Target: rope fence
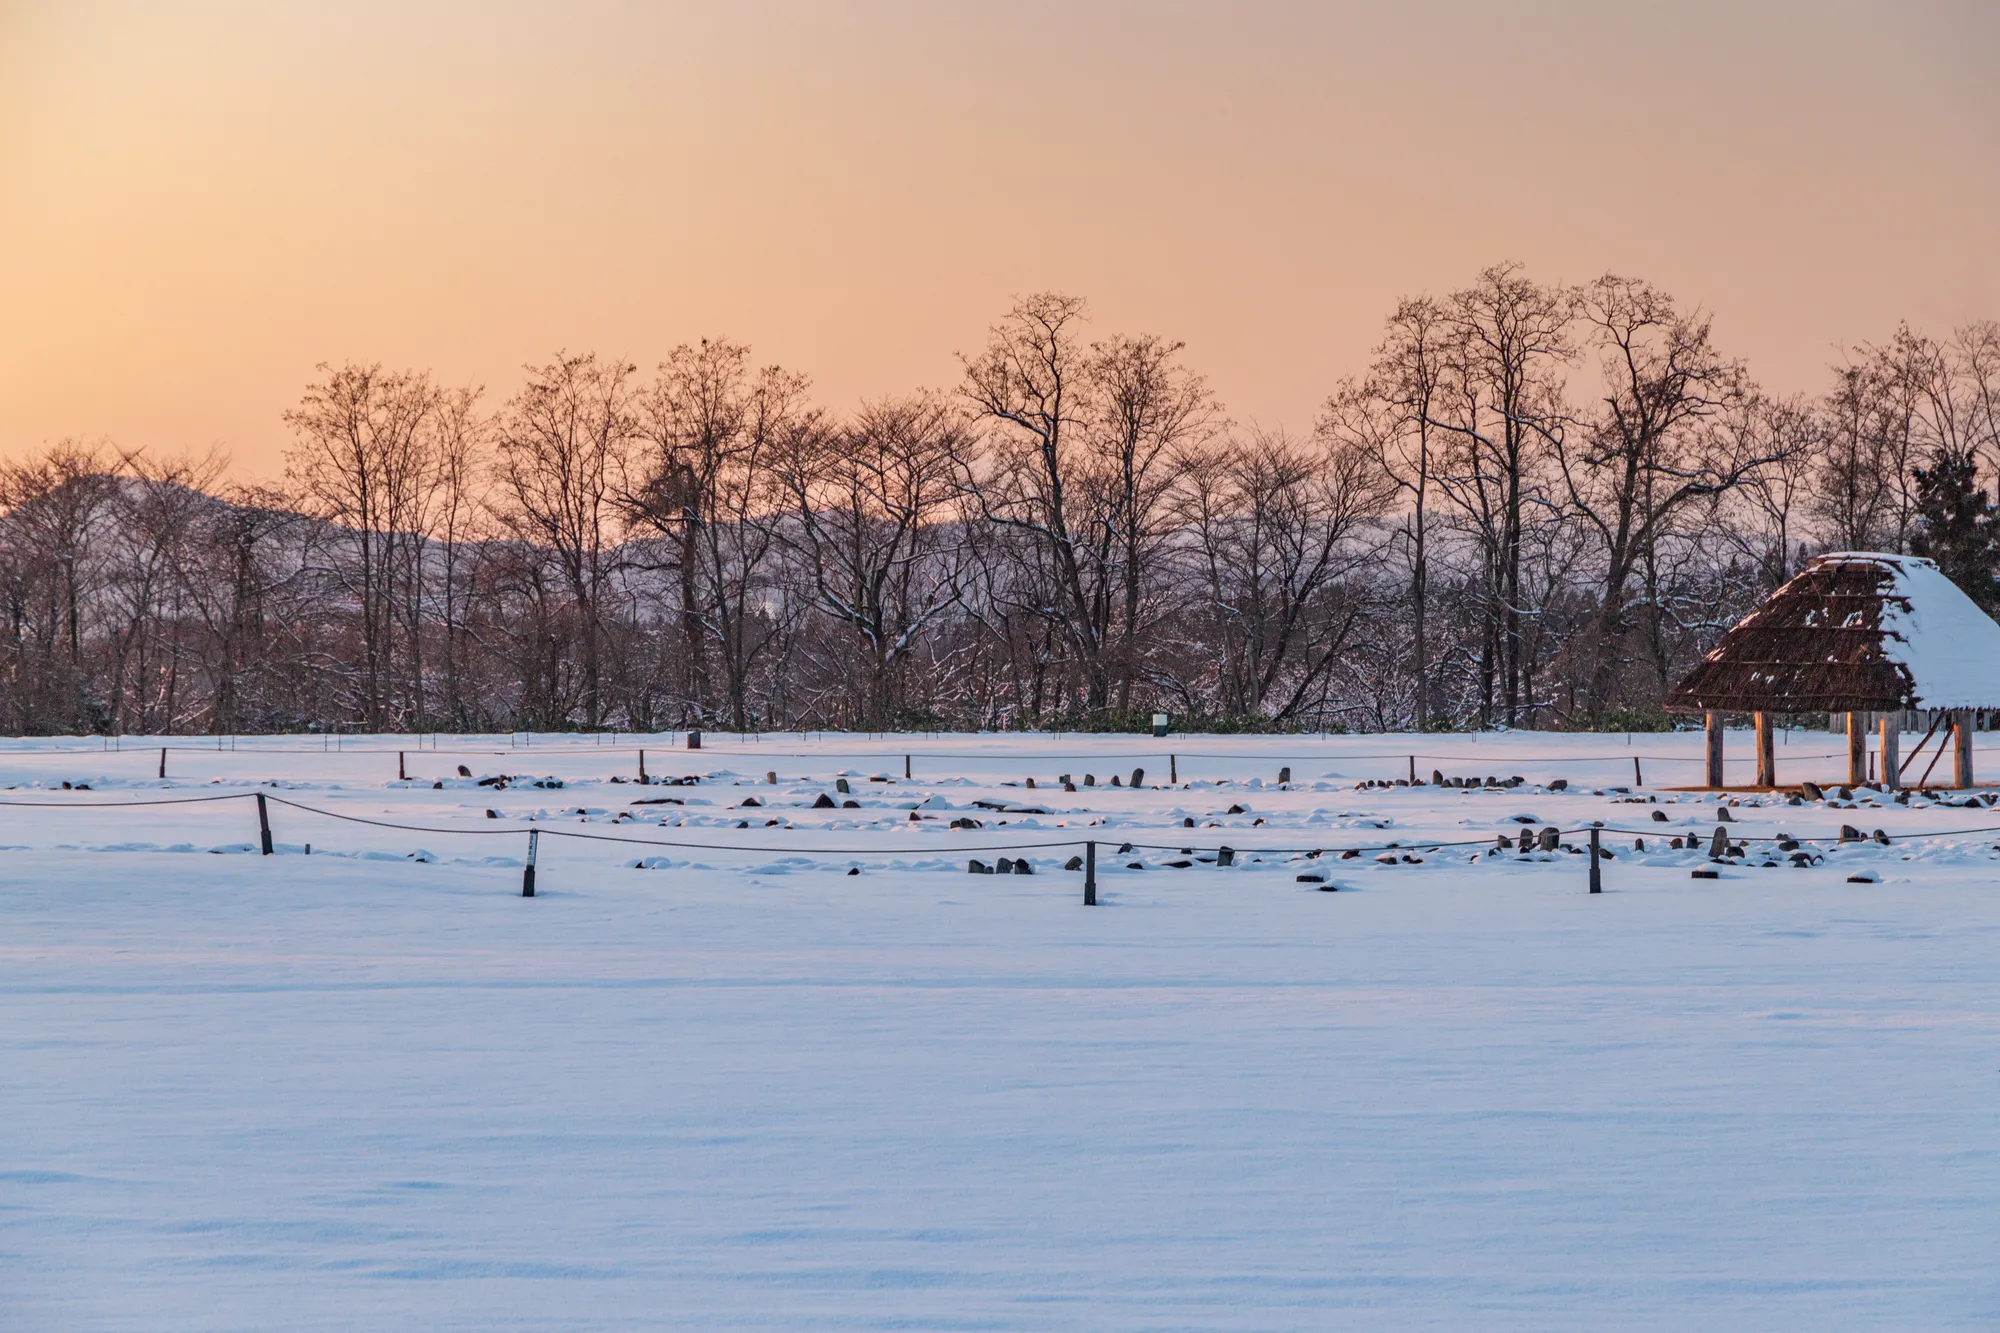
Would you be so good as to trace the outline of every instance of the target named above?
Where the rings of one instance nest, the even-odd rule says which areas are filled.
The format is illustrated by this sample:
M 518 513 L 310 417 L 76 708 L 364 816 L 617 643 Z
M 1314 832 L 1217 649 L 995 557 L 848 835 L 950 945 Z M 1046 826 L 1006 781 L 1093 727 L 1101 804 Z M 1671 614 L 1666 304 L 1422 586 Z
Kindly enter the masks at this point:
M 541 836 L 588 842 L 715 852 L 786 853 L 849 857 L 929 855 L 956 856 L 980 853 L 1075 849 L 1081 852 L 1067 868 L 1084 870 L 1084 903 L 1097 903 L 1096 863 L 1098 846 L 1114 839 L 1071 837 L 927 848 L 833 847 L 641 837 L 564 828 L 530 818 L 526 829 L 428 825 L 342 813 L 263 791 L 118 801 L 57 801 L 0 799 L 0 807 L 83 810 L 108 810 L 253 800 L 257 808 L 262 855 L 275 854 L 268 808 L 274 804 L 317 817 L 389 830 L 446 836 L 529 837 L 521 896 L 535 897 L 536 854 Z M 1116 840 L 1119 856 L 1139 851 L 1215 855 L 1222 866 L 1232 865 L 1237 855 L 1353 858 L 1366 854 L 1434 852 L 1449 848 L 1484 847 L 1494 850 L 1549 851 L 1560 845 L 1561 832 L 1556 826 L 1523 824 L 1518 845 L 1501 833 L 1468 839 L 1409 839 L 1349 846 L 1199 845 L 1196 838 L 1165 843 Z M 1799 848 L 1825 843 L 1843 847 L 1858 842 L 1893 843 L 1965 838 L 2000 833 L 2000 825 L 1894 834 L 1879 829 L 1869 836 L 1849 825 L 1832 837 L 1777 833 L 1761 835 L 1733 832 L 1724 823 L 1716 826 L 1715 844 L 1790 843 Z M 1601 893 L 1602 834 L 1643 838 L 1667 834 L 1662 828 L 1626 828 L 1595 821 L 1583 829 L 1589 836 L 1589 893 Z M 1693 848 L 1700 840 L 1692 832 L 1667 835 Z M 1713 877 L 1716 872 L 1697 870 L 1697 877 Z

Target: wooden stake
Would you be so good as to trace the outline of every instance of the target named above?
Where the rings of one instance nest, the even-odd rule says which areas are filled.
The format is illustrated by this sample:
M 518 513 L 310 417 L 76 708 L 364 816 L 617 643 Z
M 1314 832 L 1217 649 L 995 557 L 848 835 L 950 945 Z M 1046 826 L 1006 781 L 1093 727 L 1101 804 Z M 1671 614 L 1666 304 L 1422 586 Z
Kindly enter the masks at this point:
M 1706 786 L 1711 789 L 1721 789 L 1724 785 L 1724 733 L 1722 716 L 1718 712 L 1708 711 L 1705 715 L 1705 732 Z
M 1773 788 L 1776 784 L 1772 720 L 1768 712 L 1759 711 L 1753 714 L 1756 752 L 1756 786 Z
M 167 749 L 163 746 L 160 752 L 160 756 L 158 772 L 158 777 L 163 780 L 167 777 Z
M 1097 888 L 1095 876 L 1096 852 L 1096 841 L 1087 841 L 1086 845 L 1085 864 L 1084 905 L 1091 906 L 1097 905 Z
M 1850 710 L 1846 715 L 1846 729 L 1848 745 L 1848 785 L 1855 788 L 1866 784 L 1868 773 L 1868 764 L 1866 734 L 1867 723 L 1865 713 Z
M 1973 732 L 1974 716 L 1970 710 L 1956 710 L 1953 715 L 1954 749 L 1954 786 L 1960 789 L 1970 788 L 1974 785 L 1973 744 Z
M 1590 830 L 1589 873 L 1589 894 L 1600 894 L 1602 886 L 1600 863 L 1600 850 L 1601 826 L 1594 824 Z
M 273 844 L 265 794 L 259 791 L 256 795 L 256 803 L 260 829 L 262 855 L 268 856 L 273 854 Z

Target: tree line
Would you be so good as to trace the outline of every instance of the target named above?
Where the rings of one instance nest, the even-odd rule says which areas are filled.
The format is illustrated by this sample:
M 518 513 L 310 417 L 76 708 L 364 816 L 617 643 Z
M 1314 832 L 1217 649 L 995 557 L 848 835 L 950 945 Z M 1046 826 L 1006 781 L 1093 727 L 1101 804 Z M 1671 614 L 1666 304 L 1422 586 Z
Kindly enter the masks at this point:
M 1938 339 L 1906 328 L 1847 352 L 1817 396 L 1773 396 L 1712 340 L 1711 319 L 1644 281 L 1610 275 L 1580 286 L 1539 282 L 1507 263 L 1453 292 L 1399 303 L 1368 366 L 1334 385 L 1309 432 L 1234 423 L 1176 340 L 1094 332 L 1083 300 L 1055 293 L 1020 299 L 962 361 L 959 383 L 835 411 L 813 399 L 808 379 L 724 340 L 679 346 L 652 370 L 593 354 L 559 353 L 502 403 L 417 370 L 328 364 L 282 419 L 292 438 L 279 485 L 232 482 L 223 456 L 177 457 L 67 439 L 0 468 L 3 726 L 17 734 L 380 730 L 1132 727 L 1156 709 L 1199 727 L 1253 729 L 1659 726 L 1661 694 L 1734 619 L 1821 549 L 1928 553 L 1989 609 L 1995 604 L 1995 512 L 1979 482 L 2000 462 L 2000 324 L 1980 321 Z

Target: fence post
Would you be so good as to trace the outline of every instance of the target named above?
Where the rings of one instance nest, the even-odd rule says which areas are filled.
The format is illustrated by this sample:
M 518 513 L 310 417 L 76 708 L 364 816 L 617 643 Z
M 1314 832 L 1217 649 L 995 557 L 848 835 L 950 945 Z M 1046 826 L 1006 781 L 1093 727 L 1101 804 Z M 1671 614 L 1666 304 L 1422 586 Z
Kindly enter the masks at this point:
M 649 785 L 645 764 L 645 751 L 642 747 L 638 752 L 638 781 L 640 785 Z
M 1590 830 L 1589 875 L 1589 894 L 1601 894 L 1600 848 L 1601 826 L 1594 823 Z
M 255 796 L 261 836 L 261 855 L 268 856 L 273 854 L 272 834 L 269 822 L 266 797 L 264 793 L 258 792 Z
M 405 752 L 398 750 L 398 781 L 406 781 L 407 777 L 405 763 Z
M 1178 785 L 1177 770 L 1177 756 L 1170 753 L 1169 757 L 1170 765 L 1170 785 Z
M 905 779 L 908 780 L 912 778 L 911 755 L 906 753 L 905 758 Z
M 1097 906 L 1097 888 L 1095 876 L 1096 852 L 1096 841 L 1086 841 L 1085 862 L 1084 906 Z
M 1643 778 L 1639 757 L 1635 755 L 1633 759 L 1635 776 L 1634 783 L 1636 787 L 1644 787 Z
M 158 774 L 159 779 L 164 780 L 167 775 L 167 749 L 163 746 L 160 752 L 160 756 Z
M 522 897 L 535 897 L 536 856 L 539 830 L 531 829 L 528 835 L 528 849 L 523 878 Z

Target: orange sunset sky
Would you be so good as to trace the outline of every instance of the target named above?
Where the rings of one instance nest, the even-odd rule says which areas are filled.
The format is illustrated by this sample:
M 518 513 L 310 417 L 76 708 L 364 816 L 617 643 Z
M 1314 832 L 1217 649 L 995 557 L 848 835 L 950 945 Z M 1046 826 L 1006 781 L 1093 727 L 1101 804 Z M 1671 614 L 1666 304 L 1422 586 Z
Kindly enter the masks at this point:
M 271 3 L 0 0 L 0 455 L 73 434 L 166 452 L 223 447 L 246 477 L 275 476 L 287 439 L 280 418 L 321 360 L 379 360 L 510 393 L 522 362 L 588 348 L 650 364 L 676 342 L 723 334 L 810 375 L 830 405 L 957 379 L 957 363 L 1016 294 L 1053 287 L 1090 297 L 1097 328 L 1181 337 L 1236 419 L 1303 428 L 1337 377 L 1359 369 L 1398 295 L 1453 287 L 1492 261 L 1516 257 L 1543 279 L 1636 273 L 1716 312 L 1718 339 L 1773 390 L 1817 390 L 1845 344 L 1887 337 L 1900 317 L 1934 331 L 2000 312 L 2000 6 L 1985 0 L 1615 3 L 865 3 Z

